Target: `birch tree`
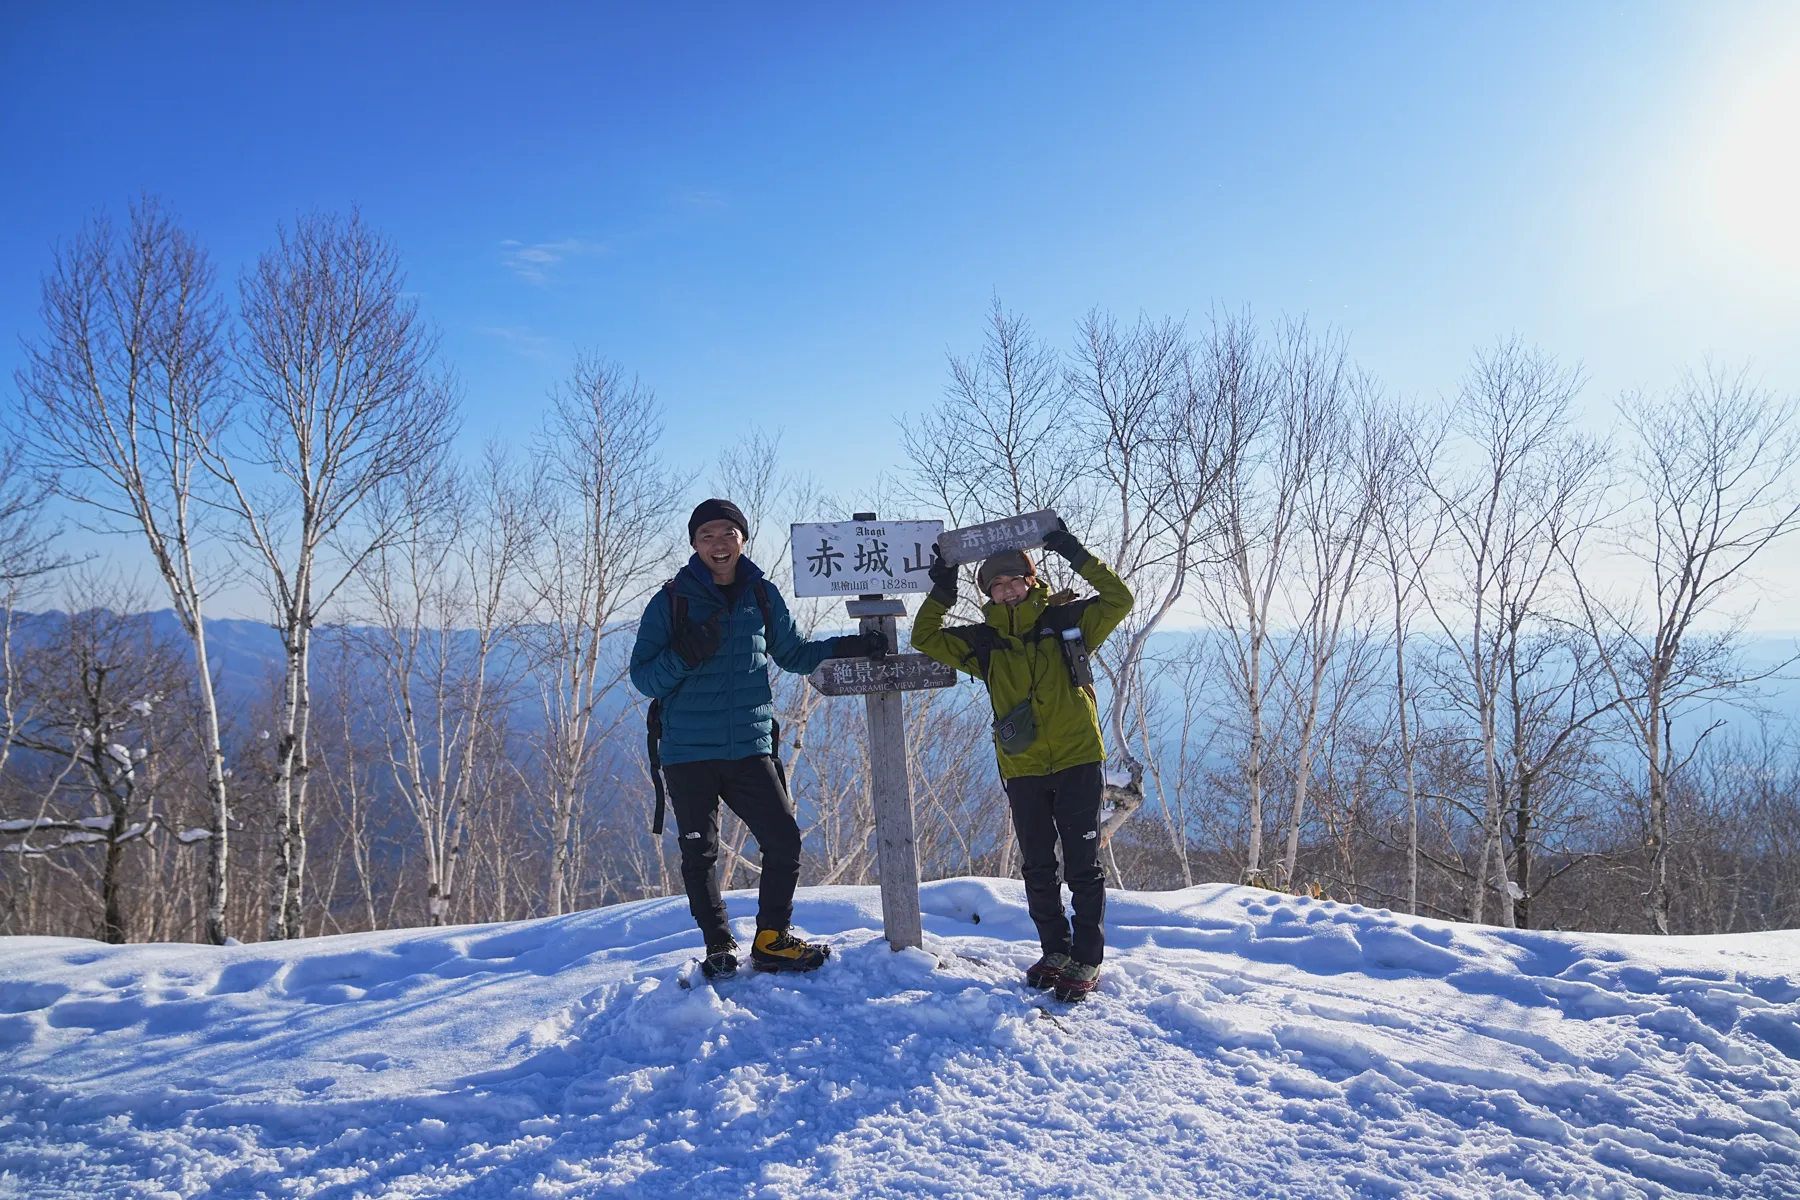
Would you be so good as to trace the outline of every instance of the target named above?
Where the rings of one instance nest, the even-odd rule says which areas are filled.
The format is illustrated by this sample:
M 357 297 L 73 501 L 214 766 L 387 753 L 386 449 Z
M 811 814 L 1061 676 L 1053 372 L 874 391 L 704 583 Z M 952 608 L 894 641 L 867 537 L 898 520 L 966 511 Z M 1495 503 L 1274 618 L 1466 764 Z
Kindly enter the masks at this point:
M 580 892 L 582 818 L 599 740 L 631 707 L 620 704 L 609 721 L 601 704 L 626 678 L 633 625 L 619 620 L 661 582 L 675 546 L 679 500 L 684 485 L 663 466 L 658 450 L 662 422 L 652 391 L 614 364 L 587 355 L 578 360 L 568 380 L 554 391 L 539 446 L 546 500 L 538 509 L 532 549 L 522 569 L 536 616 L 527 629 L 532 659 L 531 676 L 544 719 L 535 746 L 542 771 L 549 849 L 545 896 L 549 916 L 575 910 Z
M 14 635 L 18 604 L 36 584 L 64 565 L 66 560 L 53 549 L 57 530 L 44 516 L 45 505 L 54 490 L 54 481 L 32 477 L 19 445 L 9 442 L 0 447 L 0 773 L 5 769 L 17 732 L 27 716 L 22 700 Z
M 1481 846 L 1470 880 L 1469 916 L 1480 924 L 1490 888 L 1498 895 L 1503 925 L 1512 927 L 1514 889 L 1502 840 L 1503 805 L 1498 722 L 1506 654 L 1550 596 L 1561 557 L 1592 519 L 1593 489 L 1602 460 L 1601 449 L 1571 431 L 1571 407 L 1581 384 L 1578 372 L 1560 367 L 1550 356 L 1511 340 L 1479 355 L 1449 417 L 1461 454 L 1444 457 L 1425 478 L 1425 487 L 1441 510 L 1444 532 L 1431 564 L 1433 584 L 1423 595 L 1457 671 L 1455 697 L 1476 722 L 1482 778 Z
M 24 344 L 24 364 L 15 377 L 22 397 L 21 416 L 37 466 L 59 475 L 58 494 L 84 507 L 94 528 L 141 537 L 192 649 L 202 712 L 201 730 L 210 813 L 205 936 L 216 945 L 227 937 L 229 801 L 204 616 L 205 602 L 218 577 L 207 572 L 200 492 L 203 459 L 214 453 L 233 412 L 225 382 L 224 314 L 205 253 L 153 197 L 134 205 L 123 236 L 104 218 L 89 223 L 73 241 L 59 248 L 42 283 L 41 336 Z
M 518 572 L 528 548 L 534 504 L 529 481 L 521 482 L 515 465 L 493 447 L 473 479 L 445 470 L 400 481 L 396 496 L 382 498 L 400 511 L 381 515 L 394 537 L 364 560 L 359 575 L 375 620 L 361 634 L 383 684 L 372 723 L 383 733 L 392 782 L 417 828 L 424 869 L 426 918 L 431 926 L 444 924 L 454 902 L 484 771 L 477 752 L 492 745 L 491 731 L 515 696 L 520 657 L 508 652 L 527 613 L 517 594 Z
M 1314 412 L 1299 401 L 1304 398 L 1281 386 L 1278 365 L 1252 342 L 1247 330 L 1229 351 L 1230 372 L 1221 375 L 1229 396 L 1228 417 L 1237 432 L 1225 479 L 1212 500 L 1218 549 L 1204 572 L 1200 597 L 1219 628 L 1222 668 L 1241 707 L 1248 834 L 1243 881 L 1266 884 L 1268 877 L 1263 859 L 1264 813 L 1269 747 L 1266 707 L 1271 680 L 1282 670 L 1281 656 L 1289 649 L 1275 640 L 1274 629 L 1281 618 L 1279 589 L 1289 570 L 1294 538 L 1301 515 L 1302 481 L 1327 448 Z M 1303 329 L 1290 326 L 1284 333 L 1285 351 L 1304 353 L 1310 343 Z
M 1088 464 L 1069 453 L 1072 441 L 1060 358 L 1055 349 L 1041 341 L 1023 317 L 1007 311 L 996 297 L 990 312 L 982 348 L 972 355 L 949 358 L 951 380 L 939 405 L 918 419 L 903 424 L 903 443 L 916 475 L 911 498 L 941 509 L 951 527 L 1059 506 L 1072 499 Z
M 216 453 L 208 462 L 227 487 L 241 525 L 241 536 L 257 561 L 285 656 L 270 788 L 278 822 L 267 931 L 269 938 L 300 937 L 306 849 L 305 810 L 310 765 L 308 736 L 311 702 L 309 654 L 318 617 L 368 554 L 384 544 L 392 530 L 382 522 L 358 522 L 372 496 L 388 481 L 421 472 L 452 434 L 456 410 L 448 381 L 434 371 L 435 337 L 420 318 L 393 247 L 352 213 L 348 218 L 317 215 L 300 218 L 240 282 L 243 335 L 238 347 L 248 426 L 242 465 Z M 244 473 L 248 465 L 267 475 L 266 486 Z
M 1690 376 L 1667 397 L 1628 396 L 1620 411 L 1633 437 L 1628 469 L 1637 493 L 1620 549 L 1641 566 L 1645 579 L 1641 603 L 1608 602 L 1597 588 L 1583 588 L 1582 598 L 1589 629 L 1604 658 L 1645 773 L 1645 843 L 1648 855 L 1644 908 L 1655 932 L 1671 933 L 1670 789 L 1716 722 L 1682 745 L 1676 736 L 1677 719 L 1708 699 L 1730 696 L 1774 671 L 1746 669 L 1738 652 L 1734 629 L 1703 629 L 1744 582 L 1756 560 L 1800 525 L 1800 495 L 1792 476 L 1800 455 L 1800 431 L 1794 402 L 1751 385 L 1744 372 Z
M 1241 332 L 1233 321 L 1216 321 L 1203 348 L 1197 352 L 1179 323 L 1142 320 L 1123 332 L 1114 318 L 1095 310 L 1079 326 L 1077 349 L 1065 379 L 1084 438 L 1082 453 L 1091 485 L 1092 537 L 1136 597 L 1133 610 L 1096 656 L 1110 687 L 1105 722 L 1113 749 L 1129 775 L 1129 788 L 1109 790 L 1115 804 L 1100 833 L 1108 842 L 1143 796 L 1144 763 L 1131 747 L 1150 753 L 1131 710 L 1143 697 L 1144 660 L 1149 641 L 1191 586 L 1209 540 L 1209 504 L 1237 451 L 1231 405 L 1241 352 Z
M 1371 418 L 1374 422 L 1367 442 L 1374 470 L 1381 472 L 1386 484 L 1379 492 L 1374 512 L 1378 565 L 1387 586 L 1392 625 L 1392 650 L 1395 674 L 1394 705 L 1406 821 L 1407 903 L 1409 913 L 1418 914 L 1419 854 L 1419 803 L 1417 774 L 1418 690 L 1408 673 L 1412 621 L 1420 614 L 1423 581 L 1416 564 L 1427 561 L 1436 532 L 1427 513 L 1418 467 L 1435 462 L 1436 448 L 1420 441 L 1422 424 L 1418 414 L 1397 406 Z
M 1053 347 L 1041 341 L 1024 317 L 1006 310 L 997 296 L 992 303 L 982 347 L 972 355 L 949 357 L 951 379 L 939 404 L 919 419 L 902 423 L 903 445 L 915 471 L 908 498 L 942 512 L 950 528 L 1054 507 L 1077 530 L 1086 511 L 1080 490 L 1090 466 L 1075 423 L 1070 419 L 1061 358 Z M 1009 823 L 1002 829 L 998 874 L 1011 874 L 1015 839 Z M 964 611 L 968 617 L 979 618 L 979 596 Z M 965 567 L 964 580 L 973 579 L 974 569 Z
M 1374 517 L 1392 465 L 1379 444 L 1378 406 L 1370 382 L 1349 379 L 1343 343 L 1330 338 L 1313 341 L 1298 333 L 1282 354 L 1277 376 L 1283 420 L 1301 430 L 1297 440 L 1309 443 L 1308 460 L 1293 478 L 1297 504 L 1294 558 L 1285 602 L 1298 619 L 1291 645 L 1279 661 L 1280 674 L 1296 708 L 1290 747 L 1292 794 L 1285 847 L 1278 877 L 1283 886 L 1293 887 L 1307 800 L 1328 696 L 1326 691 L 1347 632 L 1351 632 L 1364 578 L 1378 551 Z

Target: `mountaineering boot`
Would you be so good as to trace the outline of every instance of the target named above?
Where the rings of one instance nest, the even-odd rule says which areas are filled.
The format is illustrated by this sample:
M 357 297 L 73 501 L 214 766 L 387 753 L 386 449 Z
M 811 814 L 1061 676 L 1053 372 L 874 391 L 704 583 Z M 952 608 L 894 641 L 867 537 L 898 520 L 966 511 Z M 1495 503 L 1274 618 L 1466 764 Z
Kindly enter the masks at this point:
M 1071 959 L 1062 969 L 1053 987 L 1053 994 L 1057 1000 L 1070 1003 L 1082 1001 L 1096 986 L 1099 978 L 1099 966 L 1084 964 Z
M 1044 955 L 1025 972 L 1025 981 L 1029 987 L 1040 990 L 1044 990 L 1056 986 L 1064 970 L 1072 961 L 1067 954 L 1052 952 Z
M 739 964 L 736 952 L 738 945 L 734 939 L 721 942 L 707 944 L 705 957 L 701 960 L 701 970 L 707 979 L 714 980 L 730 978 L 735 975 Z
M 752 963 L 758 970 L 804 972 L 816 969 L 830 957 L 830 946 L 820 943 L 810 943 L 792 936 L 785 930 L 762 929 L 757 932 L 751 950 Z

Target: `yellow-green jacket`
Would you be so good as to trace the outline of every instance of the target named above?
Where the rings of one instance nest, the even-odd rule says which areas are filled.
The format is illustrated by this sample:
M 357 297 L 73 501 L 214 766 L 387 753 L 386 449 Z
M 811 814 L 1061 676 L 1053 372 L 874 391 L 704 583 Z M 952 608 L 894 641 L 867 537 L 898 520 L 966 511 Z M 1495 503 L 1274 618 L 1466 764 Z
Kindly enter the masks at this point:
M 913 649 L 986 682 L 995 716 L 1007 714 L 1030 697 L 1037 730 L 1036 740 L 1019 754 L 1008 754 L 995 745 L 1002 779 L 1048 774 L 1072 766 L 1105 761 L 1106 754 L 1094 700 L 1088 690 L 1074 685 L 1056 636 L 1031 636 L 1039 629 L 1051 596 L 1041 582 L 1013 609 L 991 601 L 983 606 L 984 624 L 945 626 L 946 606 L 936 597 L 926 598 L 913 621 L 911 637 Z M 1098 591 L 1097 597 L 1082 602 L 1078 625 L 1089 650 L 1097 648 L 1130 611 L 1134 596 L 1115 572 L 1097 558 L 1090 556 L 1077 572 Z

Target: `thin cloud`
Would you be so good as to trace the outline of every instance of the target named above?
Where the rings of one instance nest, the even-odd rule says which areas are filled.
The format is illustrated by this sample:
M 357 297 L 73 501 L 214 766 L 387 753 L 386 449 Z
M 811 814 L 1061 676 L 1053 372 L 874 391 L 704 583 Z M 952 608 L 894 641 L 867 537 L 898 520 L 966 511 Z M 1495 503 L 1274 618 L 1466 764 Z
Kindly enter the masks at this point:
M 521 278 L 540 286 L 548 283 L 550 269 L 572 258 L 601 256 L 609 252 L 609 247 L 604 243 L 572 238 L 553 242 L 527 243 L 512 239 L 503 240 L 500 245 L 506 252 L 504 260 L 506 266 Z
M 687 188 L 676 191 L 675 200 L 678 207 L 687 211 L 714 211 L 727 207 L 727 196 L 721 191 L 696 188 Z
M 492 326 L 479 328 L 478 333 L 504 340 L 525 357 L 536 359 L 547 359 L 552 340 L 548 335 L 540 334 L 524 326 Z

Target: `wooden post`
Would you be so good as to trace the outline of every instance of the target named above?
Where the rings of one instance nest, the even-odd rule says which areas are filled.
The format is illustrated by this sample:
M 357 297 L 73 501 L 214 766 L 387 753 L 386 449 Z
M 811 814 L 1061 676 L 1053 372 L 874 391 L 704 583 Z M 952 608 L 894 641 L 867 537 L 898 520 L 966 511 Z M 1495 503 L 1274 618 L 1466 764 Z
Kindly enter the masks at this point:
M 865 695 L 872 808 L 874 812 L 884 928 L 884 933 L 893 950 L 922 946 L 922 927 L 919 903 L 919 873 L 902 692 L 884 691 Z M 860 627 L 863 631 L 879 630 L 884 636 L 890 653 L 897 653 L 897 621 L 894 615 L 861 616 Z M 854 521 L 875 521 L 875 513 L 856 513 Z M 881 595 L 859 597 L 861 601 L 880 601 Z

